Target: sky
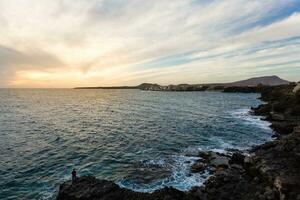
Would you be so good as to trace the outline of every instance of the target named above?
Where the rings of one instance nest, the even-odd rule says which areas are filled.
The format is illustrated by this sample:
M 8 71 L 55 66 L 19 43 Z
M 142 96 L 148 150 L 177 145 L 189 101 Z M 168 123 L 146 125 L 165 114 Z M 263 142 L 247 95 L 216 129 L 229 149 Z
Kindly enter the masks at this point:
M 257 76 L 276 75 L 291 81 L 300 81 L 300 0 L 137 0 L 0 0 L 0 87 L 64 88 L 80 86 L 96 86 L 135 85 L 145 82 L 164 84 L 229 82 Z

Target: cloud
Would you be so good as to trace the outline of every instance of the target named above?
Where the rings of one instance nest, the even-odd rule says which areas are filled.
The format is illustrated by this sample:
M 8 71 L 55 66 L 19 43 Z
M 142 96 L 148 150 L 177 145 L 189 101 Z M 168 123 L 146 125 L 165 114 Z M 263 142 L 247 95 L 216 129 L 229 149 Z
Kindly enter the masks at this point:
M 255 74 L 261 75 L 277 73 L 284 68 L 291 71 L 285 70 L 283 74 L 286 78 L 294 79 L 293 72 L 299 73 L 295 68 L 298 64 L 296 55 L 299 51 L 299 40 L 300 10 L 296 9 L 300 4 L 297 0 L 255 0 L 251 1 L 245 0 L 212 1 L 204 0 L 154 0 L 150 1 L 130 0 L 79 0 L 75 1 L 67 0 L 40 1 L 36 0 L 18 0 L 10 1 L 0 0 L 0 46 L 0 66 L 2 77 L 5 71 L 9 71 L 9 75 L 4 75 L 8 78 L 0 83 L 3 87 L 12 83 L 18 86 L 31 86 L 40 85 L 44 87 L 67 87 L 73 87 L 79 85 L 91 85 L 136 84 L 141 81 L 165 83 L 184 82 L 201 82 L 230 81 L 251 76 Z M 43 74 L 46 70 L 47 75 Z
M 35 50 L 27 51 L 26 53 L 16 50 L 15 49 L 3 46 L 0 46 L 0 66 L 3 67 L 9 66 L 12 67 L 18 67 L 22 66 L 29 67 L 41 67 L 41 68 L 46 70 L 46 69 L 59 67 L 64 65 L 63 62 L 54 56 L 45 52 L 41 50 Z
M 14 76 L 15 71 L 22 70 L 28 70 L 33 69 L 42 71 L 53 70 L 57 69 L 59 67 L 63 67 L 64 63 L 53 55 L 47 53 L 40 50 L 34 50 L 28 51 L 24 53 L 15 49 L 0 45 L 0 67 L 1 85 L 5 85 L 6 82 L 10 80 L 10 78 Z

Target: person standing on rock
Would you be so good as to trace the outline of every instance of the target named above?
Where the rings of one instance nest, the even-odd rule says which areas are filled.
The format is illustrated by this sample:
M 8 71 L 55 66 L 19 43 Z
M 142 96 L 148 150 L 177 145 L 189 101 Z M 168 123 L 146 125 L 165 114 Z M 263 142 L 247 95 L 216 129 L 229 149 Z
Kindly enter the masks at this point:
M 74 183 L 75 182 L 77 177 L 77 173 L 75 169 L 74 168 L 71 174 L 72 176 L 72 183 Z

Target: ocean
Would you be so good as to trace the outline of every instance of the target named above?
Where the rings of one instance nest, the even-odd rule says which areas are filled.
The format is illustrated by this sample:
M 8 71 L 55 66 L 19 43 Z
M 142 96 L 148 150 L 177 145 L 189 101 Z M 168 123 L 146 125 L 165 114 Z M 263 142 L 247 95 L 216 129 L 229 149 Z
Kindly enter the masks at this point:
M 63 89 L 0 89 L 0 199 L 6 200 L 19 199 L 54 199 L 59 186 L 62 182 L 70 179 L 72 169 L 76 168 L 79 176 L 86 175 L 92 175 L 102 179 L 112 180 L 123 187 L 142 192 L 152 192 L 165 186 L 171 186 L 183 191 L 202 184 L 208 177 L 208 173 L 198 174 L 192 174 L 189 169 L 193 162 L 198 159 L 194 154 L 200 150 L 209 150 L 223 152 L 232 148 L 243 150 L 272 139 L 272 133 L 268 123 L 256 116 L 252 116 L 249 112 L 251 106 L 256 106 L 262 103 L 258 98 L 259 94 L 224 93 L 218 92 L 167 92 L 132 90 L 85 90 Z

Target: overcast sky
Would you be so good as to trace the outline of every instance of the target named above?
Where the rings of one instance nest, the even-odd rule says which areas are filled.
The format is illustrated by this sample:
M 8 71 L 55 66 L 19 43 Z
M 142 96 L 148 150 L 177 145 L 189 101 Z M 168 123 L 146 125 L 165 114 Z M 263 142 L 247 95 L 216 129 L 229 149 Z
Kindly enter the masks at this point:
M 178 83 L 196 83 L 227 82 L 256 76 L 271 75 L 277 75 L 285 79 L 296 81 L 300 80 L 300 0 L 294 0 L 47 0 L 0 0 L 0 87 L 65 87 L 88 86 L 131 85 L 147 82 L 163 84 Z

